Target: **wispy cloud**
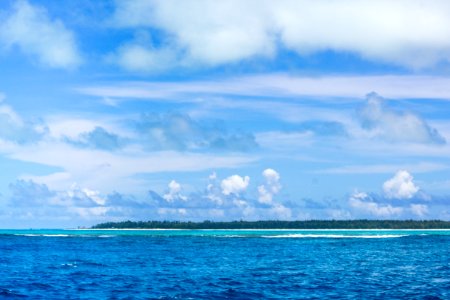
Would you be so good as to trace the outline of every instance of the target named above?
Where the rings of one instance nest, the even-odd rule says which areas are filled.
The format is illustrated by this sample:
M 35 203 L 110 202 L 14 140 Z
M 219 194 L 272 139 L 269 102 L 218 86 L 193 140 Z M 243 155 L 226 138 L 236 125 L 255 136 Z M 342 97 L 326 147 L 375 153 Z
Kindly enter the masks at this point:
M 195 81 L 173 82 L 117 82 L 109 84 L 100 84 L 76 87 L 76 91 L 83 94 L 102 98 L 107 97 L 123 101 L 127 100 L 146 99 L 154 101 L 198 102 L 202 95 L 221 95 L 255 97 L 289 98 L 296 101 L 302 100 L 304 96 L 316 97 L 323 101 L 340 101 L 352 99 L 359 99 L 371 91 L 375 91 L 388 99 L 422 98 L 446 100 L 450 99 L 450 79 L 443 76 L 388 75 L 376 76 L 298 76 L 283 74 L 269 74 L 265 75 L 239 76 L 222 79 Z
M 127 190 L 143 191 L 142 182 L 132 177 L 138 174 L 144 174 L 162 172 L 180 172 L 185 171 L 189 172 L 207 170 L 214 168 L 233 168 L 245 165 L 255 161 L 259 157 L 236 154 L 216 154 L 184 153 L 169 151 L 144 152 L 133 147 L 124 149 L 117 153 L 92 149 L 79 148 L 64 143 L 52 142 L 45 142 L 33 146 L 23 147 L 15 147 L 7 156 L 20 161 L 32 162 L 44 165 L 59 167 L 67 175 L 54 178 L 46 176 L 28 176 L 38 182 L 56 180 L 53 184 L 57 186 L 63 186 L 75 182 L 85 185 L 93 185 L 102 190 L 111 191 L 119 184 Z
M 372 164 L 350 165 L 346 165 L 334 168 L 325 169 L 317 171 L 317 173 L 336 174 L 385 174 L 392 173 L 400 169 L 406 169 L 412 172 L 417 173 L 422 173 L 433 172 L 437 171 L 446 170 L 450 168 L 450 166 L 446 164 L 429 162 L 416 162 L 412 164 Z
M 38 141 L 48 132 L 48 128 L 42 120 L 25 120 L 10 106 L 6 104 L 0 103 L 0 140 L 3 140 L 15 143 L 22 144 L 33 143 Z

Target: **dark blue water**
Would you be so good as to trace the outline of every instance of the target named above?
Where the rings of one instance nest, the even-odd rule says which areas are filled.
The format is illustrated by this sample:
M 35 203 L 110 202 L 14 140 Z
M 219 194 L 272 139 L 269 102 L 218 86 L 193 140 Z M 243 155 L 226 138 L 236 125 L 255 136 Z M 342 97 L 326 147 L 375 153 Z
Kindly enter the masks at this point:
M 298 238 L 294 235 L 283 235 L 279 238 L 267 238 L 262 235 L 164 234 L 89 235 L 49 236 L 37 235 L 31 236 L 4 234 L 0 236 L 0 298 L 65 299 L 238 299 L 288 298 L 317 299 L 329 298 L 342 299 L 356 298 L 387 299 L 450 299 L 450 235 L 433 234 L 429 235 L 409 234 L 402 236 L 395 235 L 391 238 L 352 238 L 331 236 Z

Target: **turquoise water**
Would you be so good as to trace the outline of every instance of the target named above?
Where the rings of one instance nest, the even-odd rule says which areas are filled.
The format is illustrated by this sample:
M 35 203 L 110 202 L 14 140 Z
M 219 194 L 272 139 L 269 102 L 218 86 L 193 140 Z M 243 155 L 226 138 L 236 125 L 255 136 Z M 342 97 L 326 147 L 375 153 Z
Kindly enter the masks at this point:
M 450 230 L 444 230 L 0 230 L 0 298 L 61 299 L 272 299 L 321 299 L 325 298 L 346 299 L 450 299 Z

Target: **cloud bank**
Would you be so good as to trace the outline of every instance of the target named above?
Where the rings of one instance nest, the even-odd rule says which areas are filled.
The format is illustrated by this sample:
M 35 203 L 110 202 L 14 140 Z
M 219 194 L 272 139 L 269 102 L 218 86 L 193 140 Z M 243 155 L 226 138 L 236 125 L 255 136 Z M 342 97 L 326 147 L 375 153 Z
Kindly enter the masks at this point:
M 11 195 L 8 201 L 9 217 L 14 217 L 30 224 L 43 221 L 47 224 L 54 220 L 76 220 L 80 226 L 104 221 L 125 220 L 189 220 L 193 221 L 214 220 L 268 220 L 279 219 L 283 220 L 326 219 L 353 219 L 357 218 L 380 219 L 398 219 L 411 218 L 416 219 L 445 218 L 447 212 L 441 210 L 448 202 L 415 192 L 414 197 L 407 198 L 404 193 L 405 186 L 394 186 L 399 197 L 395 198 L 385 195 L 372 194 L 356 191 L 344 202 L 340 202 L 336 199 L 322 200 L 300 199 L 292 201 L 285 201 L 277 199 L 281 190 L 280 174 L 273 169 L 267 168 L 262 173 L 264 184 L 258 186 L 257 193 L 253 193 L 249 177 L 236 174 L 220 179 L 215 172 L 209 176 L 206 188 L 202 191 L 189 192 L 185 190 L 186 186 L 174 180 L 169 181 L 166 189 L 162 194 L 149 189 L 147 196 L 138 198 L 115 191 L 107 194 L 75 183 L 65 189 L 59 190 L 51 189 L 47 185 L 29 180 L 17 180 L 9 185 Z M 409 183 L 413 177 L 406 171 L 398 171 L 387 183 L 398 180 Z M 0 213 L 0 219 L 6 217 Z
M 235 62 L 256 57 L 272 58 L 280 48 L 295 52 L 302 56 L 324 51 L 351 52 L 365 59 L 385 62 L 412 68 L 422 68 L 450 59 L 450 6 L 448 2 L 439 0 L 427 1 L 427 6 L 418 0 L 387 1 L 349 0 L 336 2 L 324 1 L 295 1 L 291 0 L 271 1 L 258 0 L 214 2 L 210 1 L 160 1 L 132 0 L 134 1 L 116 1 L 116 10 L 112 22 L 114 26 L 140 29 L 155 28 L 164 32 L 169 37 L 156 49 L 147 47 L 142 58 L 143 64 L 162 49 L 168 48 L 175 49 L 182 56 L 178 63 L 183 65 L 196 64 L 212 66 Z M 137 64 L 133 61 L 126 62 L 126 57 L 138 46 L 129 46 L 120 48 L 121 63 L 130 70 Z M 147 64 L 151 70 L 153 63 Z
M 348 203 L 350 208 L 356 213 L 360 215 L 362 214 L 368 217 L 374 217 L 387 219 L 392 218 L 412 218 L 421 219 L 430 217 L 430 205 L 440 205 L 439 198 L 435 198 L 423 192 L 413 181 L 413 177 L 407 170 L 398 170 L 394 176 L 383 183 L 382 187 L 384 195 L 379 195 L 375 193 L 370 194 L 363 192 L 355 191 L 349 198 Z M 434 211 L 434 214 L 440 215 L 440 212 Z

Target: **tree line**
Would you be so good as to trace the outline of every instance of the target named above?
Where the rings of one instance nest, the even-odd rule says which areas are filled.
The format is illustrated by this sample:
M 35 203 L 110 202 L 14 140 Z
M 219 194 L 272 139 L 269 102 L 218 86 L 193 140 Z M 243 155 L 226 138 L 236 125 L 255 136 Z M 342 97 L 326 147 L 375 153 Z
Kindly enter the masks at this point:
M 450 221 L 434 220 L 370 220 L 363 219 L 359 220 L 318 220 L 296 221 L 281 221 L 277 220 L 257 221 L 233 221 L 227 222 L 205 221 L 201 222 L 165 221 L 134 221 L 110 222 L 100 223 L 90 228 L 95 229 L 450 229 Z

